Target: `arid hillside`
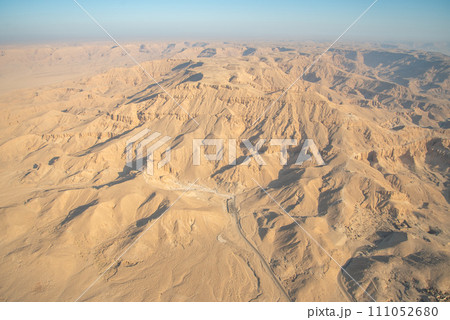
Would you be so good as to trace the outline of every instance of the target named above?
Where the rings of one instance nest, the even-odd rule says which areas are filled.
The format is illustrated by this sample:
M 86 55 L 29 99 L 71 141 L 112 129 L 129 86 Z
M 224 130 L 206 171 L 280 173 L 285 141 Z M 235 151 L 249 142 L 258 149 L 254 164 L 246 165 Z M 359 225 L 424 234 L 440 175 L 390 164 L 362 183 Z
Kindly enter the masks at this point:
M 0 53 L 0 110 L 0 300 L 9 301 L 225 301 L 447 301 L 450 288 L 450 181 L 450 58 L 442 54 L 364 46 L 331 48 L 311 69 L 306 69 L 326 49 L 325 45 L 309 43 L 185 43 L 131 44 L 124 46 L 160 85 L 156 84 L 117 47 L 102 44 L 7 48 Z M 132 165 L 127 165 L 127 143 L 148 128 L 148 135 L 135 140 L 134 148 L 153 132 L 169 138 L 154 154 L 154 164 L 145 159 L 148 150 L 131 149 Z M 195 139 L 218 139 L 223 142 L 223 159 L 209 162 L 204 155 L 219 151 L 212 146 L 201 148 L 200 165 L 195 165 L 194 144 Z M 315 157 L 298 165 L 297 159 L 307 138 L 313 141 L 325 163 L 319 163 Z M 270 142 L 276 139 L 296 139 L 286 150 L 286 164 L 281 164 L 280 146 Z M 253 156 L 248 145 L 257 146 L 260 158 Z M 161 167 L 156 164 L 169 155 L 171 160 Z

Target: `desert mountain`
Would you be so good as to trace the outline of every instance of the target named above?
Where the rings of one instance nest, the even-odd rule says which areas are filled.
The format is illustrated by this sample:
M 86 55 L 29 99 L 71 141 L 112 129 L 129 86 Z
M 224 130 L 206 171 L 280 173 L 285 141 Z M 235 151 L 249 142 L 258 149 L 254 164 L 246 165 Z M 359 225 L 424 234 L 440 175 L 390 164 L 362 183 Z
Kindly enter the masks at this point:
M 316 44 L 251 44 L 185 43 L 168 44 L 132 44 L 125 47 L 142 62 L 142 67 L 160 83 L 158 87 L 138 66 L 112 67 L 126 64 L 120 49 L 109 46 L 46 48 L 30 52 L 30 48 L 3 49 L 0 62 L 4 75 L 13 74 L 12 66 L 30 60 L 41 61 L 27 85 L 10 84 L 0 98 L 1 117 L 0 122 L 0 225 L 2 235 L 0 249 L 0 299 L 10 301 L 69 301 L 77 299 L 92 301 L 319 301 L 411 301 L 444 299 L 450 285 L 449 248 L 450 82 L 450 58 L 444 54 L 363 46 L 355 49 L 344 46 L 329 51 L 285 93 L 279 97 L 325 49 Z M 155 157 L 154 173 L 137 169 L 138 151 L 132 151 L 133 166 L 127 166 L 126 143 L 145 129 L 171 138 Z M 224 156 L 221 161 L 208 161 L 203 154 L 217 152 L 212 146 L 201 149 L 201 165 L 194 165 L 193 144 L 194 139 L 222 139 Z M 325 164 L 318 163 L 314 157 L 298 166 L 296 161 L 306 139 L 313 140 Z M 295 139 L 297 143 L 287 148 L 287 165 L 280 164 L 280 147 L 270 144 L 271 139 Z M 45 86 L 35 86 L 43 70 L 66 71 L 59 77 L 46 77 Z M 258 152 L 266 165 L 260 165 L 244 143 L 261 144 Z M 230 140 L 236 140 L 236 165 L 230 163 Z M 160 168 L 155 164 L 165 157 L 170 146 L 170 162 Z M 87 292 L 83 293 L 113 262 L 112 266 Z M 27 77 L 17 70 L 13 82 Z M 115 261 L 135 241 L 131 249 Z M 349 272 L 343 273 L 336 262 Z

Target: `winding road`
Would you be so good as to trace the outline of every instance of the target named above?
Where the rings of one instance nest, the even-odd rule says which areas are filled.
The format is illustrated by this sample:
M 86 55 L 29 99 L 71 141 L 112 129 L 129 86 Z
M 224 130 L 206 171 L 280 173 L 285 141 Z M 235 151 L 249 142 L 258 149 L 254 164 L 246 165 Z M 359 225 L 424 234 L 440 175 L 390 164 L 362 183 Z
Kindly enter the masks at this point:
M 239 213 L 238 209 L 236 207 L 235 196 L 230 197 L 232 198 L 227 199 L 227 211 L 234 217 L 238 231 L 241 237 L 248 245 L 252 250 L 259 258 L 262 265 L 265 270 L 271 277 L 275 286 L 278 288 L 282 296 L 288 301 L 292 301 L 284 287 L 281 284 L 279 280 L 270 267 L 263 256 L 255 246 L 246 238 L 240 222 Z
M 347 268 L 354 258 L 360 254 L 367 251 L 369 247 L 365 245 L 365 246 L 358 247 L 354 252 L 352 256 L 341 268 L 337 278 L 338 285 L 341 292 L 347 299 L 348 301 L 353 302 L 357 302 L 358 300 L 348 291 L 346 286 L 344 284 L 344 280 L 346 276 L 343 271 L 343 269 Z M 356 280 L 350 279 L 350 281 L 354 281 Z M 348 275 L 347 278 L 349 278 Z

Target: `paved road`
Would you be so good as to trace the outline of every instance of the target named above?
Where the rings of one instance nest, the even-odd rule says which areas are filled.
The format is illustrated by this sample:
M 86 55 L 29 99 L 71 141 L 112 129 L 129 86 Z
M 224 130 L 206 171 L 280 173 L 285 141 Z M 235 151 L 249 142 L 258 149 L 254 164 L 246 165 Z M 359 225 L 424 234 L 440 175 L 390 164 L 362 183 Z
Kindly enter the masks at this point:
M 240 222 L 239 213 L 236 207 L 235 201 L 235 197 L 233 196 L 227 200 L 227 210 L 235 219 L 237 227 L 239 233 L 242 238 L 259 258 L 265 270 L 271 277 L 275 285 L 280 291 L 283 297 L 288 301 L 292 301 L 284 287 L 281 284 L 279 280 L 270 267 L 262 255 L 256 247 L 246 238 L 244 233 Z
M 337 278 L 338 285 L 341 292 L 347 299 L 348 301 L 353 302 L 357 302 L 357 299 L 348 291 L 346 286 L 344 284 L 344 279 L 348 279 L 348 281 L 355 282 L 349 276 L 345 274 L 341 267 L 341 269 Z M 355 257 L 368 250 L 369 246 L 361 246 L 356 249 L 352 256 L 352 257 L 342 266 L 345 270 Z

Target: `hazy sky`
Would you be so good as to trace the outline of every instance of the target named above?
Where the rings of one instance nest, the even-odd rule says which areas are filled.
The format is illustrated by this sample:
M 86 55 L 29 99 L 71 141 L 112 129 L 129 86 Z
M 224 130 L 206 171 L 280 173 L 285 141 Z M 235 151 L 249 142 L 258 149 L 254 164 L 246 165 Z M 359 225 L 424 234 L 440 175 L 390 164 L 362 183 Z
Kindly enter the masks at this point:
M 121 40 L 145 39 L 150 40 L 190 40 L 194 39 L 241 40 L 333 40 L 369 6 L 373 0 L 331 0 L 289 1 L 285 0 L 273 1 L 194 1 L 164 0 L 154 1 L 78 0 L 113 36 Z M 0 0 L 0 43 L 87 40 L 107 40 L 106 36 L 75 4 L 72 0 L 35 0 L 31 1 Z M 375 5 L 342 40 L 407 41 L 450 41 L 450 0 L 379 0 Z

